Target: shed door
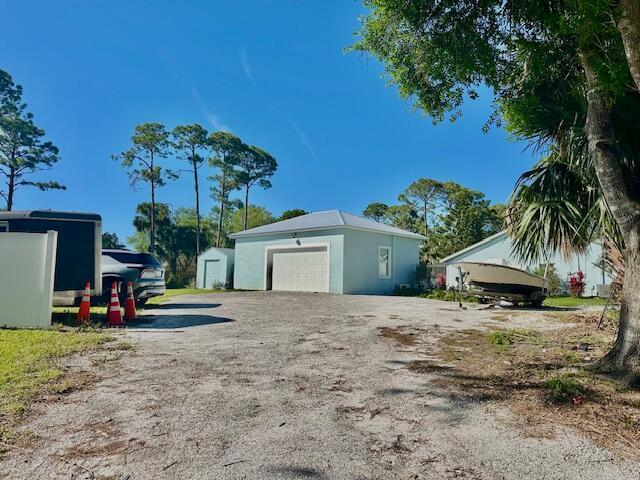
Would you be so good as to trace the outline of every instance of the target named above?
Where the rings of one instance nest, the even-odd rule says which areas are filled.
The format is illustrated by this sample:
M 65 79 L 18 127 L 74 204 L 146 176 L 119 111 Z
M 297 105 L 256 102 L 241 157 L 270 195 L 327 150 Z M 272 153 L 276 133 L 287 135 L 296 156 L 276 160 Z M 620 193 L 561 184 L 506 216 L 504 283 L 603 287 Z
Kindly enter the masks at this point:
M 204 269 L 204 283 L 203 287 L 206 289 L 212 289 L 216 283 L 217 284 L 223 283 L 220 272 L 220 262 L 219 258 L 214 260 L 205 260 Z
M 317 251 L 273 252 L 272 277 L 272 290 L 287 291 L 329 292 L 328 269 L 328 252 L 326 250 Z

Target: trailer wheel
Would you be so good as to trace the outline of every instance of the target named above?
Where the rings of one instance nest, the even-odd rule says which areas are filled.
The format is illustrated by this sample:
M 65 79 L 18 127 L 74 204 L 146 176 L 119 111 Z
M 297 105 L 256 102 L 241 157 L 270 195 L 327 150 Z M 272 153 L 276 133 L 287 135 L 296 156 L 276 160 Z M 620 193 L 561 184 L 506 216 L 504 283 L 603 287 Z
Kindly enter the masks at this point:
M 541 292 L 533 292 L 530 298 L 531 305 L 535 308 L 541 308 L 545 298 L 544 294 Z

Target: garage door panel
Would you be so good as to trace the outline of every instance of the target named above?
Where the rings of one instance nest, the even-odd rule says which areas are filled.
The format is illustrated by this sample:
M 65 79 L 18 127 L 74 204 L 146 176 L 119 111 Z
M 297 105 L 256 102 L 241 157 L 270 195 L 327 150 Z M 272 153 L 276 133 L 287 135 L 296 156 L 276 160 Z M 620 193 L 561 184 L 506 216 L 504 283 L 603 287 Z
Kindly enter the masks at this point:
M 328 292 L 328 253 L 326 250 L 318 251 L 306 251 L 303 250 L 294 252 L 273 252 L 272 275 L 272 289 L 282 291 L 299 291 Z

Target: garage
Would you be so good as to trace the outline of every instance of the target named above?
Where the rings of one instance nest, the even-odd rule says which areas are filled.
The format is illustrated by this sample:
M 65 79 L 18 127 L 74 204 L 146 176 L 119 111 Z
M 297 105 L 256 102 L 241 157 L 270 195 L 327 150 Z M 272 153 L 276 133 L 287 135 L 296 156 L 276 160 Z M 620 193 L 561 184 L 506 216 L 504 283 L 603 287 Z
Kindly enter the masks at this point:
M 272 290 L 288 291 L 329 292 L 329 260 L 327 248 L 316 248 L 314 249 L 303 249 L 274 251 L 272 255 Z
M 342 294 L 389 294 L 402 285 L 409 285 L 419 264 L 419 246 L 424 236 L 337 210 L 329 210 L 304 215 L 235 233 L 228 236 L 235 241 L 234 288 L 246 290 L 265 290 L 323 292 Z

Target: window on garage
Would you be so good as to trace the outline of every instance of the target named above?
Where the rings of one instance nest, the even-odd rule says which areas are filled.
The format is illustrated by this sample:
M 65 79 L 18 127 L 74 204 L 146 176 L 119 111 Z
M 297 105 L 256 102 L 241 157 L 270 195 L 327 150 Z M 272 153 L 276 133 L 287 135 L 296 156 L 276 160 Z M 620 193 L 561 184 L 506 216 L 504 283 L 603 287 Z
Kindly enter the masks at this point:
M 379 246 L 378 264 L 379 274 L 379 278 L 390 278 L 390 256 L 391 248 L 389 247 Z

